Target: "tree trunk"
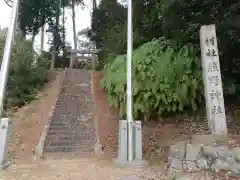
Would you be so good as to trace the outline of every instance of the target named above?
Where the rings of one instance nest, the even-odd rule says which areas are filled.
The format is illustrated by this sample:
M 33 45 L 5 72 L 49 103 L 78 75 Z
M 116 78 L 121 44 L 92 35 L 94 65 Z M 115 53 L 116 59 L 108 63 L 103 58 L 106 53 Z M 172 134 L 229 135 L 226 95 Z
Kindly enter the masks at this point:
M 52 53 L 52 56 L 51 61 L 50 70 L 53 70 L 55 66 L 55 62 L 56 56 L 55 47 Z
M 41 22 L 42 20 L 41 25 L 42 23 L 41 32 L 41 41 L 40 44 L 41 42 L 40 53 L 42 54 L 44 50 L 44 42 L 45 28 L 45 17 L 43 13 L 42 15 L 42 19 Z
M 16 23 L 17 23 L 16 27 L 17 26 L 16 28 L 15 37 L 19 40 L 21 41 L 26 40 L 26 32 L 25 28 L 21 26 L 21 22 L 19 17 Z
M 32 47 L 34 47 L 34 43 L 36 35 L 34 34 L 36 33 L 33 33 L 32 38 Z
M 56 38 L 57 38 L 56 36 L 59 32 L 59 26 L 60 10 L 60 2 L 59 2 L 60 0 L 57 1 L 57 5 L 56 9 L 57 7 L 56 11 L 57 9 L 56 14 L 56 24 L 55 29 L 53 33 L 53 49 L 52 53 L 51 64 L 50 69 L 53 70 L 55 66 L 55 63 L 57 55 Z
M 19 37 L 21 41 L 26 40 L 26 32 L 25 31 L 20 29 L 20 33 L 19 31 L 20 35 L 20 37 Z
M 72 0 L 72 14 L 73 28 L 73 35 L 74 47 L 74 51 L 78 50 L 77 49 L 77 42 L 76 29 L 75 14 L 75 2 L 76 4 L 75 0 Z
M 92 71 L 94 72 L 96 70 L 95 66 L 96 60 L 96 56 L 93 52 L 92 57 Z
M 65 49 L 66 44 L 66 40 L 65 27 L 65 9 L 64 0 L 62 0 L 62 10 L 63 8 L 62 18 L 63 32 L 63 57 L 66 57 L 66 47 Z
M 34 44 L 35 39 L 36 35 L 36 33 L 33 33 L 32 38 L 32 50 L 34 62 L 33 61 L 34 66 L 37 62 L 37 58 L 35 53 Z
M 41 35 L 40 50 L 40 51 L 41 56 L 44 50 L 44 37 L 45 33 L 44 35 L 45 31 L 45 17 L 44 10 L 42 11 L 43 13 L 42 12 L 41 22 L 41 26 L 42 24 L 41 31 Z M 43 4 L 45 4 L 45 0 L 42 0 Z
M 74 45 L 73 50 L 74 48 L 74 53 L 72 53 L 72 56 L 70 62 L 70 67 L 68 68 L 73 68 L 73 61 L 74 61 L 77 49 L 77 41 L 76 30 L 75 15 L 75 0 L 72 0 L 72 14 L 73 30 L 73 37 Z
M 43 25 L 41 29 L 41 42 L 40 53 L 42 54 L 44 50 L 44 37 L 45 33 L 44 35 L 45 31 L 45 25 Z

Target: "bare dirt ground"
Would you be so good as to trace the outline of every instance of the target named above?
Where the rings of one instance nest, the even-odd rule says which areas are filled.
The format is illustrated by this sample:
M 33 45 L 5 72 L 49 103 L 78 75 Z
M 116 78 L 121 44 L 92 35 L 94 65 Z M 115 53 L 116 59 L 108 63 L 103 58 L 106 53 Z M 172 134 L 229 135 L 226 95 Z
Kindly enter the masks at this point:
M 95 115 L 97 122 L 98 129 L 100 142 L 104 147 L 104 154 L 108 157 L 112 157 L 116 158 L 117 154 L 117 144 L 118 124 L 118 114 L 116 110 L 110 109 L 109 105 L 108 104 L 107 94 L 105 90 L 100 87 L 100 83 L 101 75 L 99 72 L 94 72 L 93 74 L 92 72 L 93 92 L 95 108 Z
M 36 162 L 29 162 L 22 164 L 17 164 L 0 173 L 0 179 L 15 180 L 15 179 L 22 180 L 94 180 L 103 179 L 116 180 L 122 177 L 127 176 L 135 176 L 143 180 L 154 178 L 155 179 L 158 173 L 161 175 L 157 177 L 163 176 L 158 171 L 154 172 L 153 169 L 149 169 L 141 170 L 143 169 L 126 168 L 122 168 L 116 167 L 111 163 L 107 161 L 101 160 L 91 159 L 85 159 L 69 160 L 63 159 L 65 160 L 44 160 Z
M 153 122 L 143 126 L 143 150 L 146 158 L 149 159 L 149 166 L 142 169 L 128 167 L 124 168 L 117 167 L 111 160 L 114 157 L 116 157 L 117 145 L 117 136 L 118 120 L 117 111 L 109 108 L 107 101 L 107 95 L 105 91 L 100 88 L 100 73 L 97 72 L 93 74 L 93 85 L 94 101 L 96 106 L 95 113 L 97 119 L 100 142 L 104 147 L 104 157 L 98 158 L 75 159 L 66 157 L 61 159 L 50 159 L 32 160 L 33 149 L 40 136 L 43 127 L 47 120 L 52 107 L 55 103 L 58 94 L 60 77 L 58 73 L 54 73 L 50 84 L 44 90 L 42 95 L 39 99 L 24 107 L 12 115 L 13 123 L 13 135 L 10 140 L 9 147 L 9 152 L 13 160 L 13 164 L 5 170 L 0 171 L 0 179 L 15 180 L 42 180 L 88 180 L 109 179 L 116 180 L 126 176 L 138 177 L 138 179 L 147 180 L 171 180 L 166 174 L 164 167 L 164 163 L 166 159 L 168 147 L 173 142 L 186 139 L 197 133 L 206 133 L 205 123 L 197 123 L 190 119 L 180 122 L 173 121 L 167 124 Z M 207 180 L 230 179 L 221 175 L 217 175 L 206 173 L 198 173 L 196 174 L 188 174 L 189 180 Z M 184 117 L 179 117 L 180 120 Z
M 33 155 L 36 143 L 37 143 L 40 137 L 44 127 L 49 120 L 49 116 L 52 111 L 52 109 L 55 105 L 56 99 L 58 95 L 59 91 L 60 81 L 62 71 L 54 71 L 56 72 L 51 72 L 49 76 L 50 80 L 43 90 L 41 94 L 39 94 L 39 98 L 33 101 L 29 104 L 23 107 L 14 113 L 10 114 L 12 125 L 12 135 L 9 141 L 9 154 L 11 158 L 16 159 L 25 159 L 30 157 Z

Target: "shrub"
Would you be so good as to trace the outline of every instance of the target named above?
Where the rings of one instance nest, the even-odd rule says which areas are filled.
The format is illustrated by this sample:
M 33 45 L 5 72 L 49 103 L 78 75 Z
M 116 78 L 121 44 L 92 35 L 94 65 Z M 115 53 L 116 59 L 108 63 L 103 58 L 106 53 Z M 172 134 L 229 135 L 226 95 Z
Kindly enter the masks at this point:
M 192 44 L 188 44 L 184 45 L 173 40 L 168 40 L 161 38 L 160 39 L 154 40 L 145 44 L 133 51 L 133 98 L 134 102 L 133 109 L 134 118 L 138 118 L 143 115 L 146 120 L 156 115 L 163 115 L 163 113 L 175 113 L 182 112 L 186 108 L 197 109 L 197 103 L 201 101 L 202 83 L 201 84 L 202 79 L 201 62 L 196 53 Z M 116 58 L 104 67 L 103 78 L 101 82 L 102 87 L 107 90 L 109 102 L 111 106 L 120 108 L 120 116 L 126 116 L 126 55 L 116 56 Z
M 47 62 L 44 58 L 39 58 L 35 65 L 33 56 L 34 54 L 32 47 L 32 43 L 28 41 L 21 41 L 16 44 L 13 49 L 11 58 L 12 57 L 9 71 L 9 75 L 6 94 L 5 103 L 5 108 L 10 108 L 15 106 L 19 107 L 30 101 L 34 99 L 36 95 L 43 86 L 47 79 L 47 75 L 48 71 L 46 67 L 47 67 Z M 1 58 L 3 51 L 4 45 L 3 40 L 0 40 L 0 48 Z

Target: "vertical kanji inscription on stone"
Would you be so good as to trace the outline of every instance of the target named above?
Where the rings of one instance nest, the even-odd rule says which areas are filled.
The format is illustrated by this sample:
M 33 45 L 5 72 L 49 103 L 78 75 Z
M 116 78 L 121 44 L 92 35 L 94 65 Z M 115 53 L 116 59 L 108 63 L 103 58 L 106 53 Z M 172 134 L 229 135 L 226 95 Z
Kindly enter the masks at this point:
M 206 106 L 208 122 L 208 126 L 212 134 L 222 134 L 227 135 L 227 128 L 225 110 L 223 93 L 221 76 L 219 59 L 217 41 L 215 25 L 207 25 L 201 27 L 200 32 L 201 57 L 202 59 L 203 77 L 205 94 Z

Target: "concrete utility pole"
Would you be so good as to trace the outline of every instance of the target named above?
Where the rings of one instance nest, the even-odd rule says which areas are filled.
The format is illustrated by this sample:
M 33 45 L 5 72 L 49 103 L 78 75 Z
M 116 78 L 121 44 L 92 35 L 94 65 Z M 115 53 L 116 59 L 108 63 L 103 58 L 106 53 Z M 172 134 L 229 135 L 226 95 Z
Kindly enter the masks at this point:
M 132 13 L 132 0 L 128 0 L 127 9 L 128 7 L 127 30 L 127 63 L 126 61 L 127 70 L 127 120 L 120 120 L 119 123 L 119 138 L 118 157 L 115 162 L 122 165 L 129 165 L 138 167 L 142 167 L 146 165 L 148 163 L 145 161 L 143 161 L 142 156 L 142 130 L 141 121 L 137 121 L 133 119 L 133 114 L 132 81 L 132 56 L 133 42 Z
M 133 44 L 132 39 L 132 0 L 128 0 L 128 11 L 127 28 L 128 26 L 127 33 L 127 114 L 128 132 L 128 161 L 130 161 L 131 162 L 133 158 L 133 144 L 132 131 L 133 117 L 132 113 L 133 111 L 132 92 L 132 48 Z
M 9 25 L 8 30 L 7 36 L 5 44 L 3 57 L 1 66 L 0 85 L 0 119 L 2 116 L 4 103 L 6 88 L 8 78 L 9 68 L 10 63 L 11 59 L 12 47 L 14 39 L 16 27 L 16 24 L 18 16 L 18 12 L 20 0 L 15 0 L 13 1 L 12 10 L 12 15 L 11 20 Z

